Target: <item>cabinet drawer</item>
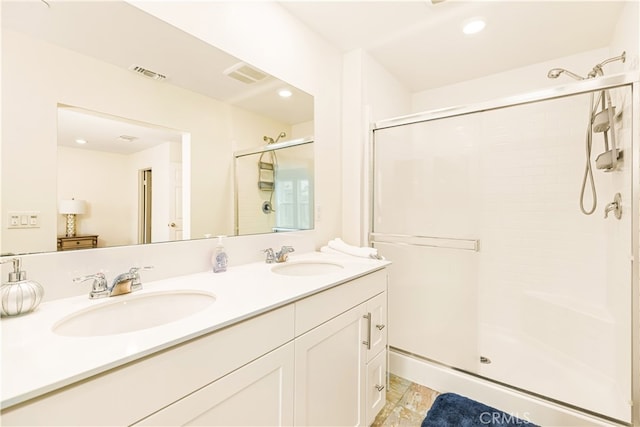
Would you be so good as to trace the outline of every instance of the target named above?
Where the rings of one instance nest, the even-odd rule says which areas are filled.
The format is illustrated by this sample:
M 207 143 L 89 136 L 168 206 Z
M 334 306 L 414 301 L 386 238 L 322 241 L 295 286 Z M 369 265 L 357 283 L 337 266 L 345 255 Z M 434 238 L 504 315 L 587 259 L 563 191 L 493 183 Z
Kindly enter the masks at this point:
M 81 249 L 88 248 L 92 248 L 93 244 L 91 240 L 72 240 L 70 241 L 62 241 L 60 246 L 62 250 Z
M 272 426 L 293 425 L 294 379 L 294 343 L 290 342 L 197 391 L 135 424 L 135 426 L 205 426 Z
M 324 322 L 343 313 L 380 293 L 385 292 L 387 285 L 387 269 L 382 269 L 304 299 L 295 303 L 295 335 L 299 336 Z
M 96 248 L 97 244 L 98 236 L 79 236 L 75 237 L 62 237 L 58 238 L 57 244 L 57 248 L 59 251 L 72 250 L 86 249 L 91 248 Z
M 386 402 L 386 357 L 387 355 L 386 350 L 381 352 L 367 365 L 366 390 L 366 425 L 371 425 L 375 419 L 376 416 L 384 406 Z
M 368 326 L 370 329 L 370 346 L 367 359 L 369 361 L 384 349 L 386 349 L 387 341 L 387 292 L 383 292 L 366 302 L 367 312 L 370 317 L 370 323 Z
M 64 425 L 68 426 L 109 425 L 130 425 L 261 356 L 293 338 L 293 306 L 286 306 L 221 330 L 194 339 L 71 385 L 30 401 L 2 410 L 2 425 Z

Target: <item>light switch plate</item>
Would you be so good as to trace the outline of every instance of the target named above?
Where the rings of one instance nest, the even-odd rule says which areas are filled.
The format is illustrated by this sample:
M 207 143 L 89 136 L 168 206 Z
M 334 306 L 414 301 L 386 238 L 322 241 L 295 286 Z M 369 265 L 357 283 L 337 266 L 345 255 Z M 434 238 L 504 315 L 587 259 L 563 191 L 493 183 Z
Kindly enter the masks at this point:
M 40 228 L 40 211 L 9 211 L 8 214 L 8 221 L 7 228 L 15 229 L 19 228 L 23 229 L 28 228 Z

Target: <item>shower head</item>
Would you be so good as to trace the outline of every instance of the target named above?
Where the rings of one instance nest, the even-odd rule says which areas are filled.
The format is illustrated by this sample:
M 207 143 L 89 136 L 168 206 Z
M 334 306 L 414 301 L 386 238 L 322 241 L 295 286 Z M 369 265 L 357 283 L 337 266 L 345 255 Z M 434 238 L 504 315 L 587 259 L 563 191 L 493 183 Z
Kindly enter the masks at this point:
M 588 75 L 588 78 L 592 78 L 604 75 L 602 68 L 605 65 L 611 62 L 617 61 L 621 61 L 623 64 L 626 60 L 626 51 L 623 51 L 621 55 L 611 58 L 607 59 L 600 63 L 595 65 Z
M 561 68 L 554 68 L 548 71 L 547 77 L 550 78 L 554 79 L 559 77 L 560 75 L 564 73 L 568 75 L 576 80 L 584 80 L 585 78 L 578 75 L 568 70 Z
M 277 143 L 278 142 L 280 138 L 286 137 L 286 133 L 284 131 L 280 133 L 275 140 L 272 138 L 267 136 L 263 136 L 263 140 L 269 144 Z
M 277 137 L 275 141 L 276 142 L 278 142 L 280 138 L 286 137 L 286 133 L 284 131 L 280 133 Z

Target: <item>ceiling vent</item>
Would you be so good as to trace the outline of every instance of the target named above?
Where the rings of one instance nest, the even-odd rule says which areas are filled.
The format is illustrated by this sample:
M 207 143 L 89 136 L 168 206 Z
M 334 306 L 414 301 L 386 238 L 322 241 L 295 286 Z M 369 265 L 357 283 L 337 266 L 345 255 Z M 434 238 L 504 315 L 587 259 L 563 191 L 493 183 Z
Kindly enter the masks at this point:
M 264 73 L 242 62 L 240 62 L 225 70 L 223 73 L 228 76 L 242 82 L 247 84 L 251 84 L 262 80 L 268 76 Z
M 167 77 L 165 75 L 158 73 L 137 65 L 131 65 L 128 69 L 136 73 L 155 80 L 161 81 L 166 79 Z
M 137 139 L 138 139 L 137 137 L 128 135 L 121 135 L 117 137 L 116 140 L 123 142 L 132 142 Z

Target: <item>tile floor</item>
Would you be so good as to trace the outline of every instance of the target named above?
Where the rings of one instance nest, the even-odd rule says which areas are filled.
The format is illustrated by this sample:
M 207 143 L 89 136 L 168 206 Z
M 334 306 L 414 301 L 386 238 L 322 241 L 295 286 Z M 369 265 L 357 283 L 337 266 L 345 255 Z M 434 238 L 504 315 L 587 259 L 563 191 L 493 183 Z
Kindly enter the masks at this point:
M 386 404 L 380 412 L 373 423 L 371 427 L 419 427 L 425 417 L 427 412 L 435 400 L 439 393 L 428 388 L 392 374 L 389 374 L 389 385 L 386 396 Z

